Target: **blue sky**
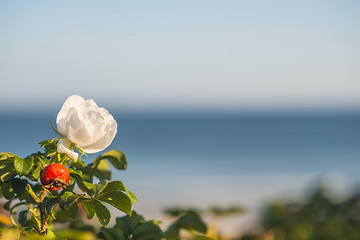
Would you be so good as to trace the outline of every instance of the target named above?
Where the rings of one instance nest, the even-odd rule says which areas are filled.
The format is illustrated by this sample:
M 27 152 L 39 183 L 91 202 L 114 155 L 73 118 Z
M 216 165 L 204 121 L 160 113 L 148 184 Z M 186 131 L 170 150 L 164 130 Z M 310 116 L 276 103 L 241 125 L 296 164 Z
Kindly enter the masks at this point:
M 59 108 L 69 95 L 76 94 L 95 99 L 100 105 L 127 110 L 237 110 L 268 109 L 360 109 L 360 2 L 356 1 L 135 1 L 9 1 L 0 2 L 0 110 Z

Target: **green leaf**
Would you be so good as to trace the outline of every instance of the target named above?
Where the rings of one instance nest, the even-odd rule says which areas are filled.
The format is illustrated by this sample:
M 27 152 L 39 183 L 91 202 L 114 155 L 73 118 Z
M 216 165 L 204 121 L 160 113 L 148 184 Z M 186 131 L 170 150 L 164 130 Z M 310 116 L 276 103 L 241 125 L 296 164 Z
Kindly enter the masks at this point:
M 15 178 L 11 180 L 11 185 L 15 193 L 19 195 L 19 196 L 23 194 L 26 189 L 26 187 L 28 183 L 29 182 L 25 179 L 23 179 Z
M 114 191 L 126 191 L 126 187 L 124 185 L 121 181 L 111 181 L 113 182 L 108 182 L 108 183 L 104 189 L 103 188 L 102 193 L 104 193 Z
M 11 185 L 11 182 L 9 181 L 7 182 L 2 183 L 2 192 L 4 197 L 8 200 L 12 198 L 13 196 L 14 198 L 15 193 Z
M 89 196 L 92 196 L 93 194 L 91 190 L 90 189 L 94 188 L 90 185 L 92 185 L 92 183 L 89 183 L 85 181 L 79 176 L 75 174 L 71 176 L 75 177 L 74 178 L 78 186 L 81 190 L 86 192 Z M 86 187 L 85 184 L 87 183 L 88 183 Z
M 68 218 L 73 219 L 75 219 L 77 216 L 78 210 L 78 206 L 77 204 L 73 204 L 71 205 L 66 209 L 65 214 Z
M 70 222 L 69 227 L 71 229 L 76 229 L 76 231 L 80 231 L 86 233 L 86 232 L 90 232 L 95 234 L 97 231 L 95 229 L 94 224 L 90 224 L 86 223 L 81 219 L 83 218 L 75 218 L 74 220 Z M 85 240 L 89 239 L 87 238 L 83 239 Z M 58 233 L 57 236 L 59 237 Z
M 166 239 L 171 240 L 176 240 L 180 239 L 180 228 L 175 224 L 173 224 L 169 226 L 165 233 Z
M 111 171 L 109 170 L 101 170 L 94 168 L 93 170 L 94 174 L 100 181 L 107 180 L 111 180 Z
M 124 235 L 126 239 L 142 240 L 146 240 L 150 239 L 152 240 L 156 240 L 160 239 L 164 237 L 164 235 L 157 222 L 155 221 L 146 221 L 140 214 L 139 216 L 134 210 L 131 216 L 127 215 L 128 216 L 120 217 L 116 218 L 116 223 L 114 228 L 119 228 Z
M 1 153 L 0 154 L 0 164 L 2 165 L 6 164 L 13 163 L 14 159 L 14 157 L 18 157 L 17 155 L 7 152 L 3 152 Z
M 140 240 L 151 239 L 155 240 L 156 239 L 160 239 L 164 237 L 164 235 L 162 231 L 158 225 L 157 222 L 153 221 L 148 221 L 148 222 L 140 224 L 137 226 L 133 234 L 133 239 L 136 240 Z
M 21 176 L 21 175 L 25 175 L 30 171 L 33 166 L 33 164 L 34 158 L 30 156 L 23 159 L 19 157 L 15 156 L 17 157 L 14 157 L 14 166 L 17 173 Z
M 178 239 L 179 237 L 179 233 L 180 229 L 184 229 L 190 231 L 195 231 L 206 234 L 207 230 L 207 227 L 198 214 L 194 213 L 187 213 L 181 217 L 171 225 L 165 233 L 167 239 Z
M 137 226 L 142 223 L 146 222 L 142 216 L 137 214 L 136 211 L 132 211 L 132 215 L 131 216 L 127 215 L 123 217 L 117 217 L 115 227 L 120 228 L 123 233 L 124 233 L 125 237 L 129 238 L 134 232 Z
M 75 181 L 75 177 L 74 179 L 70 174 L 70 178 L 68 184 L 70 185 L 65 188 L 68 190 L 69 190 L 69 186 L 73 185 Z
M 43 199 L 42 206 L 44 209 L 46 214 L 51 216 L 54 220 L 55 218 L 54 214 L 53 216 L 53 211 L 58 203 L 59 198 L 58 196 L 54 196 L 50 195 L 51 196 L 47 196 Z
M 129 199 L 130 197 L 130 199 L 132 203 L 133 204 L 137 202 L 138 200 L 135 195 L 131 192 L 127 190 L 125 191 L 127 192 Z
M 86 212 L 87 218 L 87 219 L 91 220 L 93 218 L 95 213 L 95 209 L 92 204 L 88 201 L 82 201 L 81 204 Z
M 37 181 L 40 177 L 40 173 L 42 169 L 41 165 L 39 163 L 35 165 L 34 166 L 32 169 L 26 176 L 29 180 L 33 181 Z
M 118 150 L 111 150 L 106 152 L 94 160 L 94 165 L 96 168 L 99 164 L 101 160 L 106 159 L 110 161 L 113 166 L 117 169 L 121 170 L 125 170 L 127 167 L 127 159 L 124 153 Z
M 177 220 L 177 223 L 181 228 L 190 230 L 194 230 L 205 234 L 207 230 L 207 226 L 206 225 L 203 221 L 198 214 L 191 213 L 181 217 Z
M 108 225 L 109 221 L 110 221 L 111 215 L 108 209 L 100 202 L 96 200 L 94 201 L 90 201 L 90 202 L 94 208 L 95 212 L 100 223 L 104 226 Z
M 97 165 L 94 165 L 94 163 L 89 164 L 87 168 L 87 169 L 92 171 L 90 172 L 94 175 L 101 181 L 106 179 L 109 180 L 111 179 L 111 174 L 110 167 L 107 161 L 105 160 L 101 160 L 96 162 Z
M 8 201 L 3 205 L 3 208 L 8 211 L 10 210 L 10 206 L 13 199 L 12 199 Z
M 109 170 L 110 168 L 109 164 L 108 163 L 105 159 L 101 160 L 100 160 L 97 165 L 96 168 L 96 169 L 101 170 Z
M 41 167 L 43 168 L 49 165 L 50 164 L 50 160 L 46 158 L 42 158 L 41 161 L 42 166 Z
M 36 203 L 39 203 L 40 201 L 39 197 L 35 194 L 33 190 L 31 185 L 29 184 L 28 183 L 25 189 L 26 191 L 32 198 Z
M 127 240 L 122 232 L 119 228 L 109 228 L 101 227 L 100 231 L 98 235 L 99 238 L 107 240 Z
M 45 140 L 38 143 L 39 144 L 41 148 L 45 146 L 50 144 L 52 141 L 53 140 Z
M 75 203 L 83 196 L 85 195 L 81 194 L 75 194 L 71 192 L 67 191 L 63 191 L 61 195 L 60 196 L 59 201 L 59 205 L 62 209 L 66 211 L 71 205 Z
M 0 169 L 0 181 L 2 182 L 9 181 L 12 177 L 16 175 L 16 172 L 14 168 L 14 164 L 9 164 L 4 167 L 5 168 Z
M 29 211 L 30 210 L 26 210 L 22 211 L 19 213 L 18 222 L 23 226 L 25 226 L 27 223 L 27 215 Z
M 78 161 L 74 162 L 76 161 L 71 161 L 70 164 L 70 166 L 74 168 L 81 169 L 87 166 L 85 164 L 83 161 Z
M 77 175 L 81 177 L 82 179 L 83 177 L 82 171 L 78 170 L 74 170 L 73 168 L 68 168 L 69 173 L 72 175 L 76 174 Z
M 37 230 L 33 227 L 26 227 L 23 231 L 24 234 L 30 237 L 31 240 L 31 236 L 37 235 L 38 234 Z
M 107 180 L 104 180 L 100 182 L 95 184 L 89 183 L 84 181 L 83 183 L 86 188 L 88 189 L 91 194 L 88 194 L 91 196 L 96 195 L 104 189 L 107 185 Z
M 135 195 L 129 191 L 127 189 L 121 181 L 111 181 L 113 182 L 109 182 L 105 188 L 103 189 L 101 193 L 105 193 L 113 191 L 122 191 L 126 192 L 128 196 L 131 201 L 132 205 L 133 204 L 138 201 Z
M 14 210 L 18 207 L 23 205 L 27 205 L 27 203 L 25 202 L 20 202 L 16 204 L 10 209 L 10 219 L 13 224 L 17 226 L 18 226 L 17 222 L 15 220 L 13 214 L 14 216 Z
M 123 212 L 127 214 L 131 215 L 131 209 L 132 205 L 131 201 L 128 196 L 123 193 L 119 191 L 114 191 L 103 194 L 97 199 L 106 202 L 110 204 L 118 209 Z
M 90 231 L 87 229 L 80 229 L 76 227 L 72 228 L 70 226 L 70 229 L 57 230 L 56 233 L 56 239 L 61 240 L 95 240 L 97 239 L 94 234 L 94 231 Z M 92 226 L 88 225 L 86 226 L 90 227 Z M 73 223 L 74 221 L 74 220 L 70 222 Z
M 57 143 L 54 138 L 54 140 L 46 140 L 39 143 L 40 145 L 40 146 L 45 148 L 45 154 L 47 157 L 54 156 L 56 153 L 57 155 Z M 46 166 L 45 164 L 44 166 Z
M 46 235 L 47 239 L 54 239 L 54 240 L 58 238 L 56 236 L 48 227 L 46 230 Z

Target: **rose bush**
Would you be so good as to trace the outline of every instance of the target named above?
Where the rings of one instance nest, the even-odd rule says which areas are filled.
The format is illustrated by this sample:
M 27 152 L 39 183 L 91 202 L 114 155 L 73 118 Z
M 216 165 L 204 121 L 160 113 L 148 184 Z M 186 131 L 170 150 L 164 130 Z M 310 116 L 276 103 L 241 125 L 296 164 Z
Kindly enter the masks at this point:
M 113 116 L 104 108 L 99 108 L 93 99 L 86 100 L 82 97 L 77 95 L 73 95 L 66 100 L 58 114 L 56 122 L 58 131 L 62 136 L 57 145 L 57 151 L 60 152 L 65 153 L 75 161 L 78 157 L 78 153 L 73 151 L 73 147 L 75 147 L 80 151 L 87 153 L 95 153 L 103 150 L 109 146 L 113 140 L 117 132 L 117 124 Z
M 44 140 L 39 143 L 44 152 L 38 151 L 23 158 L 15 154 L 7 152 L 0 153 L 0 198 L 5 197 L 6 203 L 1 198 L 2 209 L 9 211 L 9 219 L 0 214 L 0 239 L 21 239 L 25 240 L 38 239 L 101 239 L 107 240 L 122 239 L 144 240 L 179 239 L 181 229 L 205 233 L 206 227 L 199 217 L 193 214 L 179 217 L 169 228 L 165 233 L 161 230 L 157 221 L 147 221 L 131 209 L 137 201 L 136 196 L 126 188 L 123 182 L 119 180 L 112 181 L 111 166 L 118 170 L 125 170 L 127 166 L 127 159 L 124 153 L 118 150 L 109 150 L 86 164 L 73 150 L 74 146 L 81 153 L 94 153 L 102 150 L 109 146 L 114 138 L 117 131 L 117 124 L 112 115 L 103 108 L 99 108 L 93 100 L 85 100 L 79 96 L 71 96 L 64 103 L 57 117 L 57 132 L 62 136 L 49 140 Z M 128 215 L 121 217 L 117 217 L 113 227 L 108 227 L 114 209 L 108 209 L 109 205 Z M 88 224 L 85 219 L 90 220 L 96 216 L 102 228 L 95 228 L 92 223 Z M 15 234 L 16 238 L 10 237 Z

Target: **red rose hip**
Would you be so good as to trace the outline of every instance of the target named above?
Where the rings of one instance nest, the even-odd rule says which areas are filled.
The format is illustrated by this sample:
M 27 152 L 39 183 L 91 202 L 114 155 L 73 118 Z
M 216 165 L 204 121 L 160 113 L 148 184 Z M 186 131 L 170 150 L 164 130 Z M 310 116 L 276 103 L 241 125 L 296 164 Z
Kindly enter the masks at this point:
M 64 165 L 57 163 L 52 163 L 41 170 L 40 177 L 41 182 L 44 187 L 49 190 L 53 191 L 57 191 L 62 189 L 66 187 L 69 181 L 70 175 L 68 170 Z

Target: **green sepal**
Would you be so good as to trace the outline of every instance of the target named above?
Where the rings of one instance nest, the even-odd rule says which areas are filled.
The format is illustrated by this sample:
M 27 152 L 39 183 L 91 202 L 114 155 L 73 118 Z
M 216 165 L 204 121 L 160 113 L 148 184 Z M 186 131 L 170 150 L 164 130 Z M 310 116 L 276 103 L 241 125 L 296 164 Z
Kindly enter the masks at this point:
M 50 119 L 49 122 L 53 130 L 62 137 L 66 137 L 58 131 L 53 125 Z

